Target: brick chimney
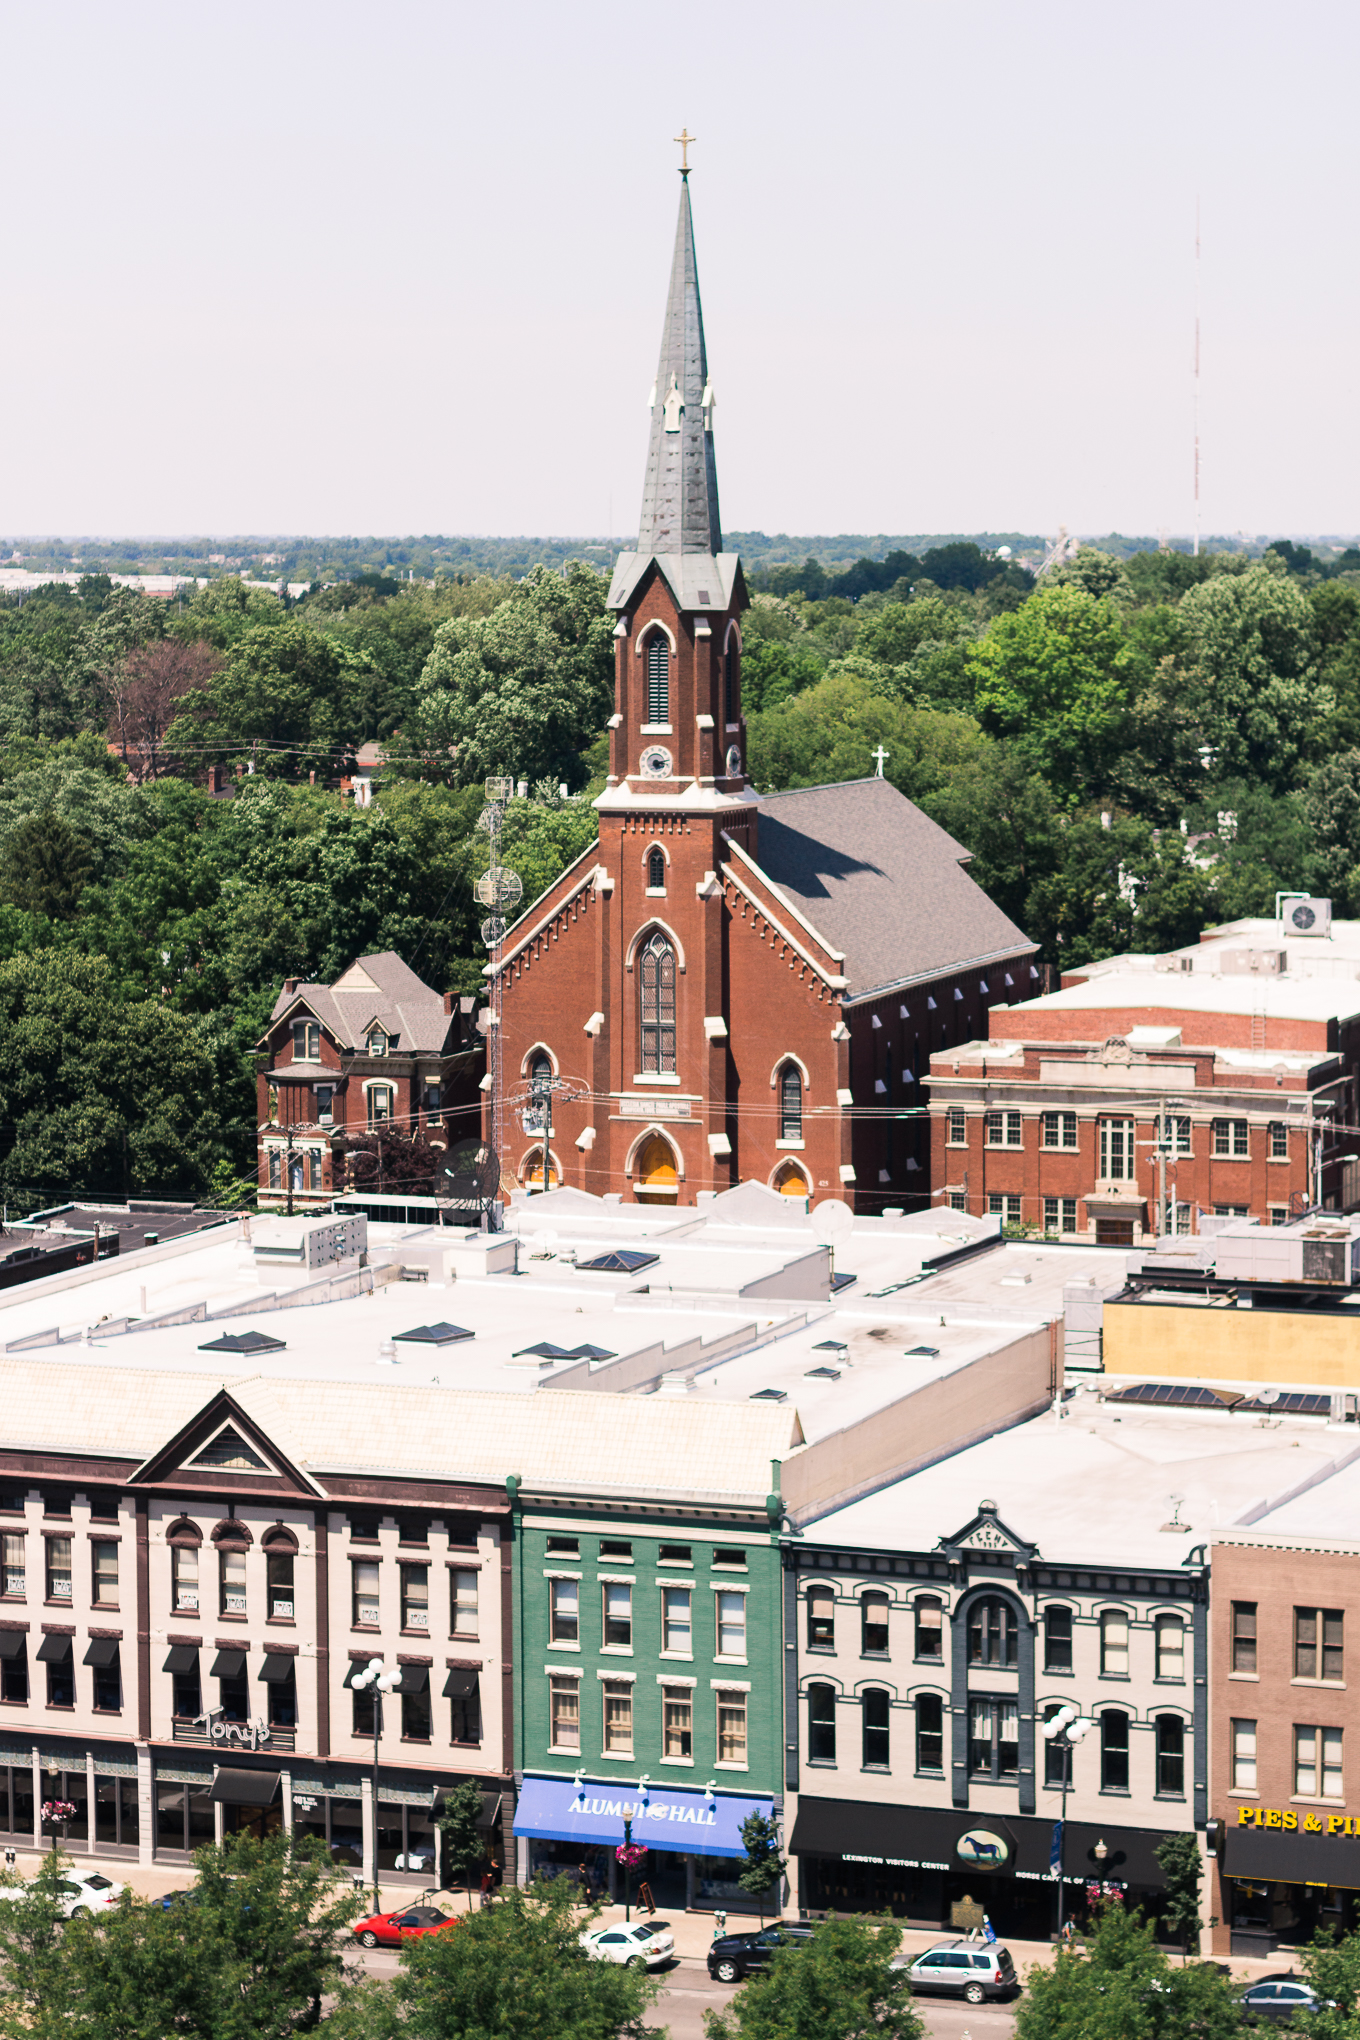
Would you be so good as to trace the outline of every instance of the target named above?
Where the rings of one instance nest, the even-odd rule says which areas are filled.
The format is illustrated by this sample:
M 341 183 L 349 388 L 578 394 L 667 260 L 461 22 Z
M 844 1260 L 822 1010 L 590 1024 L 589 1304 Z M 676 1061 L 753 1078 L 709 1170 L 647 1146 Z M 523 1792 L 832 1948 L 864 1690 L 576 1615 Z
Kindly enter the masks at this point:
M 443 1010 L 446 1016 L 451 1016 L 454 1010 L 455 994 L 451 991 L 446 991 L 443 996 Z
M 284 980 L 283 990 L 286 995 L 291 995 L 297 991 L 300 980 L 296 977 L 289 977 Z

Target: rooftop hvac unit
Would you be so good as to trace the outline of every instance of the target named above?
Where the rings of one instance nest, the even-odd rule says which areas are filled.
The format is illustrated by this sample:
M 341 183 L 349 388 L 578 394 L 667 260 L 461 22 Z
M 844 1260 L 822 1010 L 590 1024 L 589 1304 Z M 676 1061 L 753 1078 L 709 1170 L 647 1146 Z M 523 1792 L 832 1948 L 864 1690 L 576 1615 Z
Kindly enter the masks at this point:
M 1218 958 L 1220 973 L 1226 975 L 1245 975 L 1278 976 L 1286 970 L 1287 952 L 1282 950 L 1249 948 L 1221 950 Z
M 1282 923 L 1285 932 L 1292 935 L 1319 937 L 1329 935 L 1331 927 L 1331 899 L 1294 897 L 1283 902 Z

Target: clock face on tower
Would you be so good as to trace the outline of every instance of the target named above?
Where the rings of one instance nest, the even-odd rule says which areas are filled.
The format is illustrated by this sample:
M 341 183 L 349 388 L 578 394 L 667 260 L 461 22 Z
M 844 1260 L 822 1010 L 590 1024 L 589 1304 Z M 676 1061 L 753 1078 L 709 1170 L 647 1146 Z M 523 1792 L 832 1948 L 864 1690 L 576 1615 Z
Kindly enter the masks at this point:
M 728 748 L 725 759 L 727 776 L 732 777 L 742 777 L 742 760 L 741 753 L 738 747 L 734 745 Z
M 649 777 L 658 779 L 670 776 L 672 771 L 672 755 L 662 746 L 650 746 L 642 752 L 640 760 L 641 771 Z

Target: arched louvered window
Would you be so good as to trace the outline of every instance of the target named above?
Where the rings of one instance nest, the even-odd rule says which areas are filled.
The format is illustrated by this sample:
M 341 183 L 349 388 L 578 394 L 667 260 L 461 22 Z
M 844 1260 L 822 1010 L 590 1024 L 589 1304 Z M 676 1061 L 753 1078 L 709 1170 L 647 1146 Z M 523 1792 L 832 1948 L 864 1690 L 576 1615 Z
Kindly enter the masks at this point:
M 551 1061 L 546 1054 L 541 1053 L 534 1057 L 530 1071 L 531 1088 L 536 1092 L 550 1091 L 553 1078 Z
M 648 887 L 653 890 L 664 890 L 666 882 L 666 866 L 664 854 L 660 849 L 654 849 L 649 852 L 648 863 Z
M 647 680 L 648 684 L 647 719 L 650 724 L 667 724 L 669 720 L 669 644 L 663 633 L 656 630 L 647 643 Z
M 736 707 L 735 664 L 735 652 L 729 640 L 724 652 L 723 676 L 724 696 L 724 722 L 729 727 L 737 721 Z
M 646 943 L 641 954 L 641 1005 L 642 1069 L 644 1073 L 675 1072 L 676 980 L 675 956 L 670 944 L 661 932 L 657 930 Z
M 779 1082 L 780 1126 L 780 1138 L 784 1140 L 802 1140 L 802 1077 L 796 1064 L 788 1063 L 781 1070 Z

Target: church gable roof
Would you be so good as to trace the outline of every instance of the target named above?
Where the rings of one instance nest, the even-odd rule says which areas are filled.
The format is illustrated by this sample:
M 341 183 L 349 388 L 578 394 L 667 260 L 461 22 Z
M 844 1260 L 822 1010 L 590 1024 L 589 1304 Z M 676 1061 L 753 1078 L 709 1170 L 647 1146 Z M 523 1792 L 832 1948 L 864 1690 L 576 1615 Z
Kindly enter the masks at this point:
M 760 807 L 757 865 L 799 911 L 843 955 L 850 999 L 859 999 L 881 987 L 948 972 L 982 960 L 1032 952 L 1035 946 L 961 868 L 970 853 L 886 780 L 871 778 L 765 796 Z

